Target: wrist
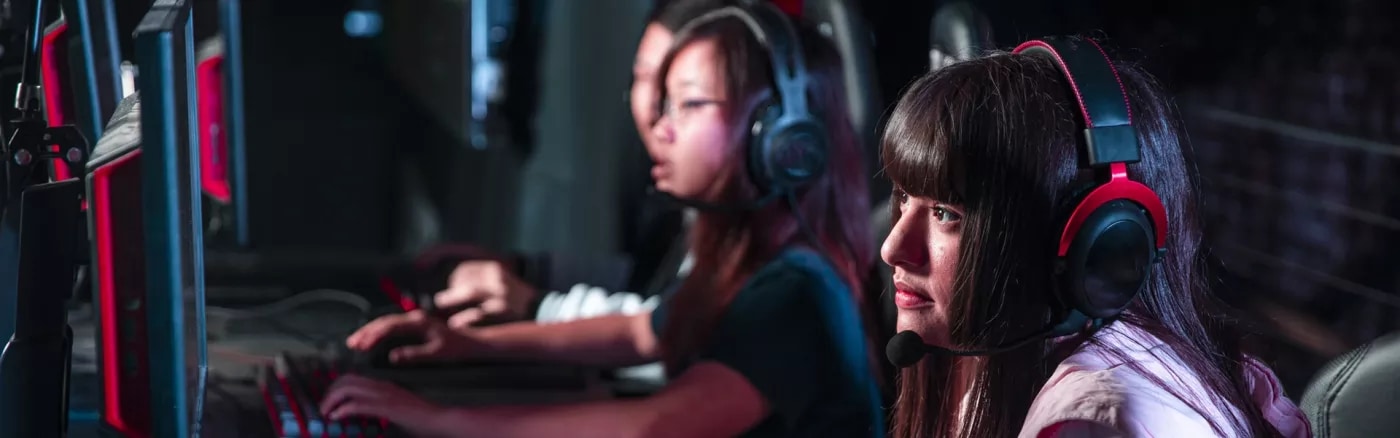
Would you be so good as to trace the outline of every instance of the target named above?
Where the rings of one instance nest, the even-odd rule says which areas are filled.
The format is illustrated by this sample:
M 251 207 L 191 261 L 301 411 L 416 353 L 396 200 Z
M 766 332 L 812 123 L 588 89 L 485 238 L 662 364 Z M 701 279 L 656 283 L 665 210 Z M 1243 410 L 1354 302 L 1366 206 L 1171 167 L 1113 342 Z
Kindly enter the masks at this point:
M 438 407 L 429 420 L 430 428 L 433 432 L 432 437 L 439 437 L 446 438 L 460 435 L 463 430 L 473 430 L 470 426 L 473 422 L 474 411 L 466 408 L 456 407 Z

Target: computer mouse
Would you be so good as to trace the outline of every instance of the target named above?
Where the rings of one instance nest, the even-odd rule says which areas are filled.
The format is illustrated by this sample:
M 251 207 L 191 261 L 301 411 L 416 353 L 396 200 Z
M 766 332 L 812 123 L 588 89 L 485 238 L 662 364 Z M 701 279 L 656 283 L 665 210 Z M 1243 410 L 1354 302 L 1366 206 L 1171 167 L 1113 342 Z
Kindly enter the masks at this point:
M 424 343 L 425 339 L 422 335 L 416 334 L 400 334 L 398 335 L 391 335 L 377 342 L 366 354 L 368 357 L 369 365 L 374 368 L 388 368 L 396 366 L 390 360 L 389 355 L 391 351 L 400 347 L 411 345 L 418 345 Z

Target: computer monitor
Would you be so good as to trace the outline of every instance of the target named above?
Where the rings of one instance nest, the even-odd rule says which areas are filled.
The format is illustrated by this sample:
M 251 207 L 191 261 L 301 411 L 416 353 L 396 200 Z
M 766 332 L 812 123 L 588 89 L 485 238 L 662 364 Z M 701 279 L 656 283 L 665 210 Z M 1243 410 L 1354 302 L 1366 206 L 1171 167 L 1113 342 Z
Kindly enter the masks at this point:
M 202 193 L 214 202 L 206 204 L 206 218 L 211 224 L 206 235 L 211 246 L 247 248 L 249 244 L 244 162 L 241 63 L 241 29 L 239 4 L 238 0 L 221 0 L 218 5 L 220 31 L 213 36 L 200 41 L 196 47 L 195 86 L 198 97 L 198 131 L 201 154 Z
M 103 128 L 123 94 L 122 84 L 121 53 L 116 35 L 118 28 L 113 0 L 64 0 L 62 4 L 63 16 L 46 28 L 41 44 L 41 81 L 45 106 L 45 114 L 50 126 L 75 125 L 89 142 L 95 142 L 101 135 Z M 50 170 L 54 181 L 70 178 L 72 173 L 66 164 L 55 161 Z
M 90 208 L 100 327 L 100 365 L 104 386 L 103 426 L 126 437 L 198 437 L 203 405 L 206 371 L 203 263 L 198 160 L 192 36 L 190 5 L 184 0 L 158 0 L 141 20 L 135 33 L 138 93 L 123 103 L 89 163 Z
M 147 276 L 142 182 L 143 166 L 139 95 L 132 95 L 122 102 L 103 137 L 96 142 L 88 168 L 89 227 L 92 237 L 92 274 L 96 307 L 99 375 L 103 390 L 99 416 L 103 427 L 122 437 L 151 437 L 151 376 L 148 333 Z

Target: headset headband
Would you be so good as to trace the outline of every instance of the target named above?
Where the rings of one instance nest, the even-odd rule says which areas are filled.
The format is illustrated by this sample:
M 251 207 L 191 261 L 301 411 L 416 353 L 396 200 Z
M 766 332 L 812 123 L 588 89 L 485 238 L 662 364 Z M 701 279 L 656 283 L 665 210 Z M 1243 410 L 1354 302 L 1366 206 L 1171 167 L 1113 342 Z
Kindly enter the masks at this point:
M 767 3 L 756 3 L 748 7 L 728 6 L 705 14 L 691 21 L 676 32 L 676 42 L 683 41 L 687 35 L 700 26 L 725 18 L 737 18 L 746 25 L 757 40 L 767 49 L 772 65 L 775 86 L 784 114 L 794 115 L 808 113 L 806 99 L 807 78 L 805 64 L 798 42 L 796 31 L 791 21 L 786 18 L 781 11 Z
M 1079 104 L 1084 123 L 1089 165 L 1094 168 L 1114 163 L 1135 163 L 1140 161 L 1140 147 L 1135 131 L 1131 126 L 1132 116 L 1124 85 L 1101 47 L 1090 39 L 1080 40 L 1092 46 L 1095 50 L 1077 50 L 1071 42 L 1054 39 L 1031 40 L 1018 46 L 1012 53 L 1046 56 L 1055 61 L 1067 78 Z

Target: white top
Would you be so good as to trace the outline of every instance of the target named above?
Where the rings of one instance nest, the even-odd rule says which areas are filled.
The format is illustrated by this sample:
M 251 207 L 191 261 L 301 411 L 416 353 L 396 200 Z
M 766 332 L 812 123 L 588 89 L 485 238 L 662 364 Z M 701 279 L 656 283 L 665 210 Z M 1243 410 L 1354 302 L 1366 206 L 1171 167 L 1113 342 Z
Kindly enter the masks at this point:
M 1145 375 L 1096 346 L 1088 344 L 1062 362 L 1033 402 L 1019 436 L 1023 438 L 1172 437 L 1218 437 L 1207 419 L 1215 421 L 1228 436 L 1234 436 L 1229 415 L 1239 418 L 1240 412 L 1232 407 L 1226 413 L 1217 407 L 1198 377 L 1190 372 L 1171 349 L 1159 339 L 1141 329 L 1119 322 L 1102 330 L 1098 336 L 1105 346 L 1121 352 L 1178 393 L 1180 397 L 1154 383 Z M 1256 360 L 1250 358 L 1245 361 L 1245 376 L 1251 388 L 1251 399 L 1259 407 L 1265 418 L 1286 437 L 1312 437 L 1309 424 L 1305 416 L 1285 394 L 1273 372 Z M 1205 412 L 1198 412 L 1184 400 L 1191 400 Z

